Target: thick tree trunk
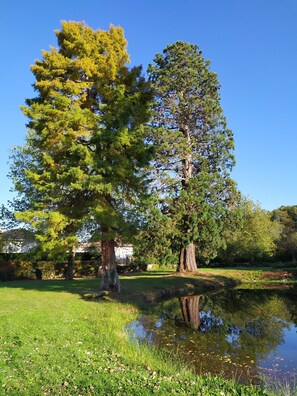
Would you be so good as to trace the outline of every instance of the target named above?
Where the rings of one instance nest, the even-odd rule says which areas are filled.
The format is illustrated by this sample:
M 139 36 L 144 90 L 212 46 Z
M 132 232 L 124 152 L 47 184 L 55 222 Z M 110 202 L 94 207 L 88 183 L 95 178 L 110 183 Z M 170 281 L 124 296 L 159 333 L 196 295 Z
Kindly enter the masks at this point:
M 102 271 L 103 271 L 100 289 L 109 291 L 109 290 L 121 292 L 121 286 L 118 275 L 116 266 L 115 245 L 115 241 L 113 240 L 107 241 L 103 240 L 101 241 L 102 257 Z
M 181 297 L 180 299 L 182 312 L 184 320 L 189 326 L 195 329 L 199 329 L 200 325 L 199 302 L 200 296 L 195 295 L 197 296 L 193 296 Z
M 67 266 L 65 274 L 65 280 L 73 280 L 74 267 L 75 263 L 75 256 L 76 254 L 74 250 L 69 254 L 68 259 Z
M 177 272 L 197 272 L 197 267 L 195 253 L 195 247 L 194 243 L 190 243 L 187 248 L 181 248 L 179 258 L 179 263 L 177 268 Z

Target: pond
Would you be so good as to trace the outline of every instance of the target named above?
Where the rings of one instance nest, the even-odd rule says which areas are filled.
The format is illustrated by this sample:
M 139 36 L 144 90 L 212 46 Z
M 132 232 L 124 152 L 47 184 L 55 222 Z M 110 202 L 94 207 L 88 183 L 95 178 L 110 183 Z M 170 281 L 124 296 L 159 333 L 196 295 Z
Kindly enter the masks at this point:
M 150 312 L 142 315 L 128 326 L 132 339 L 167 349 L 177 354 L 181 360 L 198 373 L 209 373 L 236 380 L 243 383 L 250 383 L 259 384 L 264 378 L 288 382 L 297 381 L 297 288 L 287 289 L 260 290 L 246 289 L 233 289 L 218 293 L 177 297 L 161 302 L 153 307 Z

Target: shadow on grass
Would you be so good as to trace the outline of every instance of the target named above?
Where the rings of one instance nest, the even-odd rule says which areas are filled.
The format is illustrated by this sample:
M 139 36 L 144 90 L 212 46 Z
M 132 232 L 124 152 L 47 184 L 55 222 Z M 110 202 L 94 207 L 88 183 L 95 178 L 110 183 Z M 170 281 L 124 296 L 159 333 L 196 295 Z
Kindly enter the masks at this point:
M 0 291 L 6 288 L 51 293 L 67 293 L 74 294 L 83 298 L 91 303 L 106 303 L 113 301 L 132 304 L 142 311 L 149 309 L 152 305 L 162 300 L 168 299 L 177 296 L 185 296 L 193 294 L 199 295 L 221 290 L 224 288 L 231 288 L 240 284 L 240 272 L 243 270 L 238 270 L 239 277 L 233 277 L 236 271 L 233 267 L 228 276 L 228 271 L 222 273 L 210 270 L 209 272 L 201 271 L 194 276 L 189 274 L 178 275 L 171 271 L 152 271 L 140 273 L 134 273 L 124 274 L 120 276 L 122 287 L 122 293 L 116 293 L 112 292 L 107 296 L 100 298 L 95 298 L 85 299 L 84 294 L 91 294 L 99 291 L 101 278 L 83 278 L 66 281 L 62 279 L 57 280 L 31 280 L 4 282 L 0 283 Z M 263 277 L 271 287 L 275 287 L 275 281 L 273 277 L 269 277 L 269 272 L 264 272 Z M 260 281 L 259 286 L 266 288 L 262 283 Z
M 175 295 L 187 295 L 195 293 L 204 294 L 209 291 L 218 290 L 225 286 L 232 287 L 236 285 L 235 281 L 223 275 L 209 275 L 198 273 L 196 276 L 190 275 L 177 276 L 173 271 L 151 271 L 149 272 L 124 274 L 120 276 L 123 291 L 120 293 L 110 293 L 108 299 L 124 303 L 127 302 L 131 303 L 142 309 L 146 306 L 161 299 L 169 298 Z M 42 292 L 59 292 L 76 294 L 82 297 L 86 294 L 98 291 L 100 286 L 100 278 L 81 278 L 68 281 L 62 279 L 56 280 L 28 280 L 4 282 L 0 283 L 0 290 L 4 288 L 11 288 Z M 99 298 L 87 300 L 93 302 L 105 301 Z

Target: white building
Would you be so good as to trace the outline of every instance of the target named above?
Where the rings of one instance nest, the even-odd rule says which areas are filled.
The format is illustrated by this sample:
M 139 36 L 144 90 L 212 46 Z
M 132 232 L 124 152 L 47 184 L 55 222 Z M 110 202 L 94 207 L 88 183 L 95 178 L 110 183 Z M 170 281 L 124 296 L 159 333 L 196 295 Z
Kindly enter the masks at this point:
M 34 233 L 30 231 L 23 229 L 13 229 L 6 231 L 0 231 L 0 252 L 5 253 L 26 253 L 36 246 L 36 241 L 34 237 Z M 122 244 L 115 247 L 116 262 L 121 263 L 126 263 L 131 261 L 133 254 L 133 245 L 129 244 Z M 96 250 L 99 252 L 101 251 L 101 242 L 89 242 L 85 243 L 79 243 L 77 248 L 76 253 L 85 253 L 90 252 Z
M 115 249 L 116 261 L 120 263 L 125 263 L 131 261 L 133 254 L 133 245 L 129 244 L 121 244 L 123 245 L 116 246 Z M 94 249 L 101 251 L 101 243 L 99 242 L 94 242 L 92 243 L 89 242 L 85 243 L 80 243 L 77 248 L 76 253 L 86 253 L 91 251 Z
M 1 231 L 0 236 L 0 249 L 2 253 L 26 253 L 32 249 L 36 245 L 36 241 L 33 232 L 23 229 L 13 229 L 6 231 Z

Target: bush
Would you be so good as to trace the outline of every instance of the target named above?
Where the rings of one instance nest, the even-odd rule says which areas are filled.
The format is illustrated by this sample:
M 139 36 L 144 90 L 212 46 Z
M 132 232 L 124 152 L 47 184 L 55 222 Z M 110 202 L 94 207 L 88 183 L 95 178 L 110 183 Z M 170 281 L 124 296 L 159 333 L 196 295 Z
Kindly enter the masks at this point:
M 14 260 L 8 260 L 0 259 L 0 281 L 5 281 L 27 279 L 37 279 L 38 272 L 41 272 L 42 279 L 51 279 L 59 277 L 64 277 L 65 271 L 67 267 L 67 262 L 57 262 L 45 260 L 42 261 L 28 260 L 17 258 Z M 98 260 L 76 260 L 74 268 L 74 276 L 79 277 L 96 276 L 99 268 L 99 264 Z M 147 268 L 147 264 L 136 262 L 131 261 L 131 262 L 117 264 L 118 272 L 123 273 L 141 271 L 145 271 Z
M 9 261 L 0 260 L 0 281 L 8 281 L 13 279 L 15 275 L 15 264 Z
M 0 281 L 7 281 L 19 279 L 34 279 L 36 278 L 35 274 L 35 270 L 32 263 L 33 262 L 21 260 L 19 261 L 11 261 L 1 260 L 0 263 Z
M 15 276 L 16 274 L 16 279 L 36 279 L 34 264 L 30 261 L 20 260 L 16 262 L 16 269 Z
M 96 276 L 98 272 L 99 264 L 98 260 L 87 260 L 81 261 L 83 260 L 79 261 L 75 261 L 74 271 L 74 275 L 77 276 L 81 277 L 86 276 Z
M 59 263 L 56 263 L 52 261 L 38 261 L 40 262 L 36 263 L 35 268 L 39 268 L 40 269 L 42 274 L 42 278 L 48 279 L 52 279 L 58 277 L 63 277 L 64 267 L 63 263 L 57 262 Z
M 138 264 L 134 262 L 129 262 L 127 263 L 118 263 L 117 265 L 117 269 L 118 273 L 122 273 L 135 272 L 141 270 L 142 270 Z

